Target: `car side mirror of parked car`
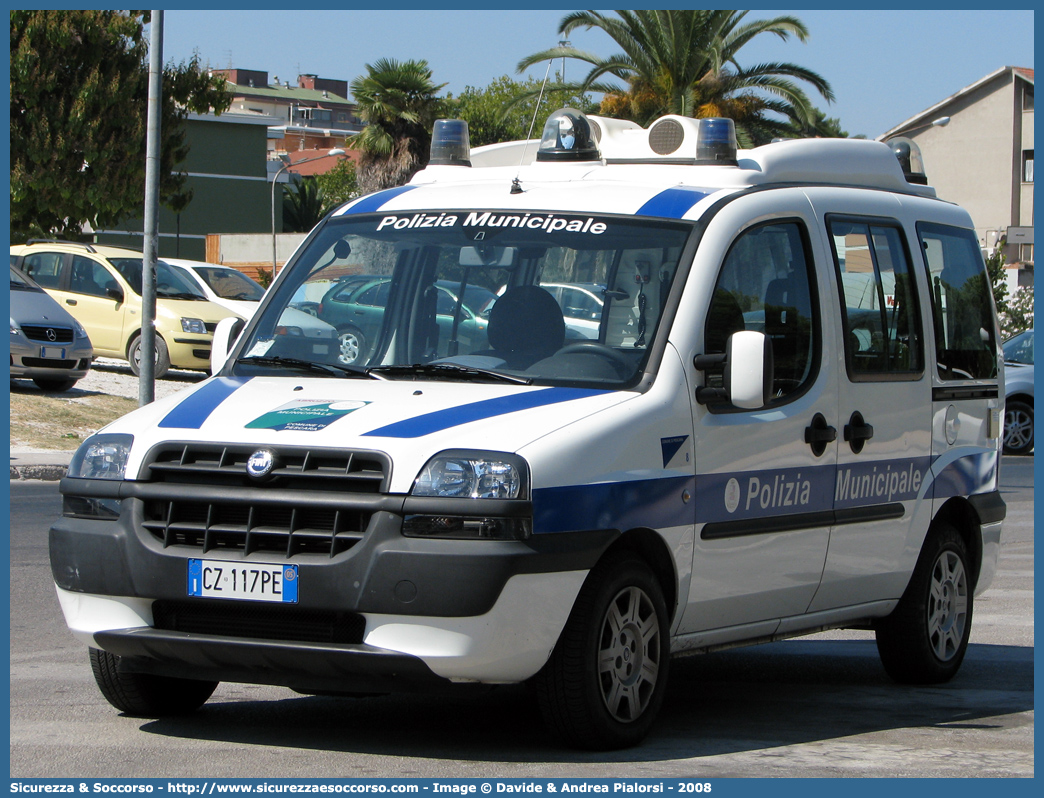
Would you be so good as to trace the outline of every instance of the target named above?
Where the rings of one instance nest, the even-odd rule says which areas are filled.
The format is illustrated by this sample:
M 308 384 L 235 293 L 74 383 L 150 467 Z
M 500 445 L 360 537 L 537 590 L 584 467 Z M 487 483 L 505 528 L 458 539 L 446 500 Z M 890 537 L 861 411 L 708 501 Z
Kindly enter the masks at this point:
M 105 292 L 108 297 L 121 304 L 124 300 L 124 293 L 120 287 L 107 287 Z

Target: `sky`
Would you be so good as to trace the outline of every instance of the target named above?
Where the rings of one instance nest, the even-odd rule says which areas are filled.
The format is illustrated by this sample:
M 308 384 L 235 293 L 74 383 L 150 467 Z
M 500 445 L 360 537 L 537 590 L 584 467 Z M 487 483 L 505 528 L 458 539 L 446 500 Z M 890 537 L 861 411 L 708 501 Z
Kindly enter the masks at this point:
M 445 91 L 458 94 L 469 85 L 480 89 L 502 75 L 517 77 L 516 64 L 525 56 L 559 44 L 558 23 L 570 9 L 526 10 L 256 10 L 210 11 L 169 9 L 165 12 L 164 61 L 181 62 L 197 51 L 206 65 L 261 70 L 295 85 L 298 73 L 350 81 L 365 72 L 365 65 L 381 58 L 427 59 L 436 83 L 447 83 Z M 805 43 L 762 36 L 741 49 L 741 64 L 788 61 L 818 72 L 830 82 L 837 99 L 830 105 L 809 86 L 805 86 L 813 101 L 849 133 L 873 138 L 1004 66 L 1034 67 L 1034 15 L 1032 10 L 808 10 L 778 8 L 750 12 L 750 19 L 789 13 L 804 21 L 811 35 Z M 601 31 L 578 30 L 569 36 L 573 46 L 605 56 L 618 52 L 616 45 Z M 585 74 L 584 64 L 566 61 L 566 79 Z M 545 65 L 525 73 L 544 78 Z

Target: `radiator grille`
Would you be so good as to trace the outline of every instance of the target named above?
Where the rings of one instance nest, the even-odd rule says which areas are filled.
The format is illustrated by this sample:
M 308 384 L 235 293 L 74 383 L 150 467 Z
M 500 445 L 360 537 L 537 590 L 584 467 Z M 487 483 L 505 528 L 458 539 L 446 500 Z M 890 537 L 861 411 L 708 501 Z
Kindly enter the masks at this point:
M 246 462 L 257 446 L 200 444 L 165 445 L 151 452 L 143 474 L 147 482 L 171 485 L 170 496 L 152 494 L 142 502 L 143 527 L 165 546 L 185 546 L 205 551 L 272 552 L 289 558 L 301 554 L 322 554 L 334 556 L 348 550 L 363 538 L 372 518 L 372 504 L 359 500 L 383 493 L 391 464 L 381 453 L 272 447 L 276 465 L 263 482 L 247 476 Z M 200 486 L 196 495 L 187 495 L 184 486 Z
M 73 329 L 69 328 L 58 327 L 39 325 L 21 325 L 22 330 L 28 339 L 46 343 L 71 343 L 74 339 Z M 48 331 L 52 331 L 53 337 L 48 335 Z

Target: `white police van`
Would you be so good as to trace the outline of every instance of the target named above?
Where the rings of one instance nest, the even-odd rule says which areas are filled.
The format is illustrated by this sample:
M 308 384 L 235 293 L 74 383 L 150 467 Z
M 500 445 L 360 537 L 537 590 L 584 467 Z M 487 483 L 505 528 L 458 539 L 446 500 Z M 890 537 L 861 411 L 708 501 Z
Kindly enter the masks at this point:
M 739 152 L 729 120 L 665 117 L 647 128 L 564 109 L 550 116 L 541 141 L 469 149 L 463 123 L 437 124 L 431 164 L 407 185 L 363 197 L 333 212 L 309 235 L 241 334 L 228 319 L 215 335 L 213 378 L 118 420 L 83 443 L 61 485 L 64 514 L 49 533 L 52 571 L 67 624 L 88 647 L 97 682 L 108 701 L 129 714 L 154 716 L 197 708 L 221 680 L 280 685 L 305 693 L 358 694 L 532 681 L 548 724 L 570 745 L 604 749 L 637 743 L 647 733 L 663 700 L 671 655 L 767 641 L 838 627 L 873 628 L 885 669 L 900 682 L 935 683 L 955 675 L 969 643 L 974 597 L 994 576 L 1005 507 L 998 490 L 1003 381 L 992 295 L 970 216 L 928 188 L 915 148 L 861 140 L 790 140 Z M 573 327 L 545 285 L 596 287 L 597 331 Z

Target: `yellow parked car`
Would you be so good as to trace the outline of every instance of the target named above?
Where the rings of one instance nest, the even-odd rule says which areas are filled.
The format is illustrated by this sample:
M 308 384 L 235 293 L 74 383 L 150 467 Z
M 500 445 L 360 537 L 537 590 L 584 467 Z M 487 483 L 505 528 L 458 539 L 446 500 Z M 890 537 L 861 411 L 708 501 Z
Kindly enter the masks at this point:
M 93 344 L 93 355 L 127 360 L 135 374 L 139 373 L 141 359 L 142 253 L 123 248 L 76 242 L 30 240 L 27 244 L 10 246 L 11 264 L 29 276 L 85 327 Z M 171 267 L 159 261 L 156 272 L 156 337 L 155 376 L 160 377 L 171 367 L 208 371 L 213 331 L 220 320 L 233 314 L 228 310 L 208 301 L 202 290 Z

